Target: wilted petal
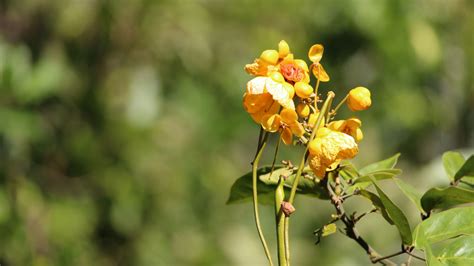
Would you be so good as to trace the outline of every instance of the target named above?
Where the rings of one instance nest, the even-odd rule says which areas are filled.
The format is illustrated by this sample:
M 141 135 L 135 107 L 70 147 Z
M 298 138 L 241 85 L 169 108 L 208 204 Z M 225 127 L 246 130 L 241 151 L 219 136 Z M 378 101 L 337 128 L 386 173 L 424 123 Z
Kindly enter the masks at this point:
M 322 58 L 324 50 L 324 47 L 320 44 L 316 44 L 312 46 L 309 51 L 308 54 L 309 59 L 314 63 L 319 63 L 319 62 Z
M 312 71 L 315 77 L 322 82 L 327 82 L 330 80 L 329 76 L 323 67 L 322 64 L 313 64 Z

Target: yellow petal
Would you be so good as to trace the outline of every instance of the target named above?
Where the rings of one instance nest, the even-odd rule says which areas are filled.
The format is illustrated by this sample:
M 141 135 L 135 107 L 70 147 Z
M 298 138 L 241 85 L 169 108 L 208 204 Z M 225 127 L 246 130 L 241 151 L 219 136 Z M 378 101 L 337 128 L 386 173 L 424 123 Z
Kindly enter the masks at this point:
M 308 159 L 310 168 L 311 168 L 315 175 L 321 178 L 322 178 L 325 176 L 326 170 L 326 165 L 323 165 L 319 156 L 314 155 L 310 155 L 310 156 Z
M 282 131 L 281 136 L 284 144 L 288 145 L 292 144 L 292 133 L 290 129 L 290 128 L 285 127 Z
M 290 128 L 293 134 L 297 136 L 298 137 L 302 137 L 305 132 L 304 128 L 299 122 L 295 122 L 297 123 L 290 124 Z
M 308 125 L 312 128 L 314 127 L 317 121 L 317 120 L 319 113 L 319 112 L 315 113 L 310 114 L 308 121 Z M 324 126 L 325 122 L 325 118 L 323 116 L 320 126 Z
M 290 83 L 284 82 L 283 85 L 284 87 L 287 91 L 289 95 L 289 98 L 292 99 L 293 99 L 293 98 L 295 94 L 295 90 L 294 88 Z
M 264 129 L 265 130 L 269 132 L 276 132 L 280 128 L 281 122 L 281 117 L 277 114 L 269 114 L 264 116 L 263 116 L 261 125 Z
M 308 72 L 309 71 L 308 66 L 304 60 L 299 59 L 295 59 L 294 62 L 294 63 L 300 67 L 306 72 Z
M 247 93 L 252 94 L 263 94 L 265 91 L 265 86 L 267 79 L 267 77 L 256 77 L 247 82 Z
M 327 73 L 323 67 L 322 64 L 313 64 L 312 66 L 312 70 L 313 74 L 316 78 L 322 82 L 328 82 L 330 79 Z
M 285 40 L 281 40 L 278 45 L 279 51 L 279 56 L 280 58 L 284 58 L 290 53 L 290 49 L 288 44 Z
M 268 107 L 273 101 L 272 97 L 271 95 L 267 93 L 261 94 L 253 94 L 245 93 L 243 99 L 243 105 L 245 110 L 249 113 L 255 113 L 260 111 L 266 107 Z
M 323 55 L 324 49 L 324 47 L 320 44 L 316 44 L 312 46 L 309 51 L 308 54 L 309 59 L 314 63 L 319 63 Z
M 281 105 L 286 108 L 291 109 L 295 109 L 294 103 L 290 97 L 289 93 L 282 83 L 277 82 L 275 81 L 271 78 L 267 78 L 266 80 L 265 87 L 266 91 L 271 94 L 274 100 L 275 100 Z
M 297 121 L 298 117 L 297 112 L 296 114 L 295 110 L 284 108 L 280 113 L 280 115 L 282 119 L 282 121 L 288 125 L 293 123 Z
M 246 72 L 252 75 L 257 76 L 266 76 L 267 74 L 269 64 L 258 58 L 254 60 L 255 61 L 251 64 L 246 64 L 245 69 Z
M 363 133 L 361 129 L 359 128 L 357 128 L 356 133 L 356 134 L 355 138 L 356 142 L 360 142 L 363 138 Z

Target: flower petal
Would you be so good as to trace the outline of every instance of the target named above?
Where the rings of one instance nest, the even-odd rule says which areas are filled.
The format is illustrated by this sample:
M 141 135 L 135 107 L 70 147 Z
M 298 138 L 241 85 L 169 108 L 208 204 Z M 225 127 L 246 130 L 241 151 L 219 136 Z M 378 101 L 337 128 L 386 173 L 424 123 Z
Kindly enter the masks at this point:
M 292 144 L 292 133 L 290 129 L 291 128 L 285 127 L 282 131 L 281 136 L 284 144 L 288 145 Z
M 252 94 L 263 94 L 265 91 L 265 85 L 268 78 L 266 77 L 256 77 L 247 82 L 247 93 Z
M 312 46 L 309 51 L 308 54 L 309 59 L 314 63 L 319 63 L 319 62 L 322 58 L 324 50 L 324 47 L 320 44 L 316 44 Z
M 317 63 L 319 64 L 313 64 L 312 67 L 312 71 L 315 77 L 322 82 L 328 82 L 330 79 L 327 73 L 321 64 Z

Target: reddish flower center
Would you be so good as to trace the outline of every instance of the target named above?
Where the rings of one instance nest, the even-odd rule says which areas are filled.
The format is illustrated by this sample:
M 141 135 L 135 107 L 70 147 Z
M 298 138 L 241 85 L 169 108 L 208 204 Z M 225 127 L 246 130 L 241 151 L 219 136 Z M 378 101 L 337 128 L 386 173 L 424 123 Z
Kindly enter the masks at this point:
M 291 81 L 296 82 L 300 81 L 304 79 L 304 70 L 297 65 L 291 62 L 287 62 L 289 63 L 284 63 L 280 64 L 280 70 L 282 74 L 287 81 Z

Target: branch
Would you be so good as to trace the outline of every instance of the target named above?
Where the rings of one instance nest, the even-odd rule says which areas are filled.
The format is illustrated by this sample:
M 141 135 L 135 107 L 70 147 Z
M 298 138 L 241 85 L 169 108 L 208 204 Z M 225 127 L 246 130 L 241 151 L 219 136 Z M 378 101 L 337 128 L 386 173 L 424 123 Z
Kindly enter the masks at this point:
M 338 215 L 340 219 L 345 225 L 346 235 L 350 238 L 357 242 L 366 252 L 369 256 L 372 263 L 376 263 L 379 262 L 384 265 L 397 265 L 392 261 L 387 258 L 382 257 L 364 240 L 355 227 L 354 221 L 349 218 L 346 214 L 340 198 L 333 190 L 328 179 L 327 181 L 327 188 L 329 193 L 331 197 L 331 201 L 335 207 Z

